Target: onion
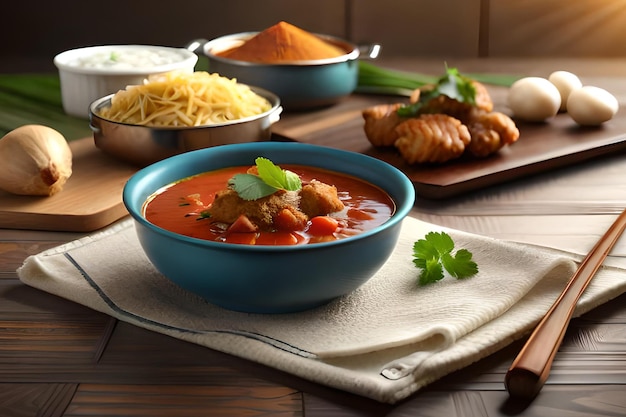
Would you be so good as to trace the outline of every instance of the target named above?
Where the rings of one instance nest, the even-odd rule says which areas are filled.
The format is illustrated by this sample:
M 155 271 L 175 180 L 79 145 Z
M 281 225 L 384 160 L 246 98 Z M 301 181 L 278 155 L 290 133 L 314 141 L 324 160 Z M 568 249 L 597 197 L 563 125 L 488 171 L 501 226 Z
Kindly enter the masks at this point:
M 72 153 L 67 141 L 61 133 L 49 127 L 40 125 L 24 125 L 13 130 L 0 139 L 0 189 L 14 194 L 50 196 L 62 190 L 66 182 L 72 173 Z

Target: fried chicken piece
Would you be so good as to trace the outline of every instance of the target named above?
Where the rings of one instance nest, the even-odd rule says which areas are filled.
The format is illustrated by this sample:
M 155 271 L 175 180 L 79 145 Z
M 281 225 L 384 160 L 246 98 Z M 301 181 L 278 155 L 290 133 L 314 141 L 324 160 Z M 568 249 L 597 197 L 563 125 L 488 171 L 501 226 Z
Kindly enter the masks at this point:
M 519 137 L 519 131 L 513 120 L 508 116 L 499 112 L 475 112 L 472 118 L 468 123 L 468 127 L 471 137 L 471 141 L 467 148 L 470 153 L 477 157 L 485 157 L 497 152 L 504 146 L 514 143 Z
M 321 215 L 326 215 L 335 212 L 343 210 L 344 206 L 343 202 L 339 199 L 336 187 L 316 180 L 312 180 L 307 184 L 303 186 L 300 192 L 300 208 L 309 218 Z
M 490 113 L 493 109 L 493 102 L 489 93 L 485 85 L 477 81 L 472 81 L 476 91 L 475 100 L 476 104 L 475 105 L 476 108 L 483 110 Z
M 409 102 L 412 104 L 416 103 L 418 102 L 421 95 L 422 89 L 420 88 L 416 88 L 412 93 L 409 98 Z
M 209 209 L 210 214 L 213 221 L 229 224 L 234 223 L 240 215 L 244 215 L 251 221 L 262 229 L 270 229 L 273 227 L 274 219 L 279 212 L 286 208 L 295 213 L 300 213 L 300 218 L 305 224 L 308 219 L 305 214 L 298 211 L 297 209 L 300 199 L 296 191 L 279 191 L 275 193 L 257 200 L 243 200 L 233 189 L 226 189 L 217 193 L 214 200 Z
M 395 127 L 405 119 L 398 115 L 397 111 L 402 105 L 402 103 L 394 104 L 383 104 L 370 107 L 363 110 L 362 115 L 365 121 L 364 128 L 365 133 L 369 141 L 376 147 L 383 147 L 392 146 L 398 137 L 395 131 Z
M 298 191 L 288 191 L 280 190 L 268 196 L 254 200 L 245 200 L 240 197 L 237 192 L 229 188 L 217 192 L 209 210 L 212 221 L 228 224 L 233 224 L 243 216 L 253 224 L 264 230 L 272 230 L 278 228 L 286 229 L 285 223 L 289 223 L 289 230 L 298 230 L 294 225 L 298 225 L 304 228 L 311 217 L 333 213 L 344 209 L 344 203 L 339 199 L 336 187 L 316 180 L 312 180 Z
M 445 95 L 439 95 L 425 103 L 422 109 L 423 113 L 443 113 L 459 119 L 462 123 L 466 124 L 475 110 L 489 112 L 493 110 L 493 103 L 489 93 L 485 86 L 477 81 L 472 81 L 476 91 L 475 98 L 475 104 L 463 102 L 451 98 Z
M 403 158 L 410 164 L 419 163 L 441 163 L 457 158 L 462 155 L 466 146 L 471 142 L 470 134 L 466 126 L 462 124 L 460 120 L 444 114 L 424 114 L 417 118 L 411 118 L 401 123 L 395 128 L 399 137 L 395 144 Z

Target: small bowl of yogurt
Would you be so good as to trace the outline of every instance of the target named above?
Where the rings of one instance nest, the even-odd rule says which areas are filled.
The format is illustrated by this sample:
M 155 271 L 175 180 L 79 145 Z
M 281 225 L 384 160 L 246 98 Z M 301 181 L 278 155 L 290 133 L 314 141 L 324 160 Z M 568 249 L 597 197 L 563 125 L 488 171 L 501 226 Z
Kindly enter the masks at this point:
M 54 64 L 58 68 L 61 87 L 61 94 L 64 111 L 69 115 L 84 118 L 89 118 L 89 107 L 92 102 L 101 97 L 115 93 L 129 85 L 141 84 L 149 75 L 175 71 L 193 72 L 198 59 L 197 55 L 189 49 L 149 45 L 105 45 L 73 49 L 60 53 L 54 57 Z

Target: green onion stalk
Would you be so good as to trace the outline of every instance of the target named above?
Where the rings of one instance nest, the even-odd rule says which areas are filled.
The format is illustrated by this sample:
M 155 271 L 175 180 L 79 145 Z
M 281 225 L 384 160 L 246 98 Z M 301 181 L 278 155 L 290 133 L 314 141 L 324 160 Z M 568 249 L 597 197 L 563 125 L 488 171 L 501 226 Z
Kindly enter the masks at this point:
M 414 90 L 429 84 L 436 84 L 441 77 L 426 74 L 382 68 L 366 61 L 359 61 L 359 71 L 357 87 L 357 92 L 368 93 L 375 93 L 392 95 L 409 96 Z M 486 84 L 509 87 L 521 76 L 502 74 L 495 74 L 465 73 L 464 76 Z

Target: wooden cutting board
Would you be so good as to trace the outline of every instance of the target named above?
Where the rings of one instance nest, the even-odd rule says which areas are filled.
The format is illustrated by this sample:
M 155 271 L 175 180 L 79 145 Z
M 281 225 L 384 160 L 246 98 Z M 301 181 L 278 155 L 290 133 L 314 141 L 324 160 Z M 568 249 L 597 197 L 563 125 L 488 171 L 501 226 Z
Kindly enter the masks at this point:
M 521 134 L 519 140 L 511 146 L 504 147 L 497 153 L 487 158 L 463 158 L 443 164 L 421 165 L 408 165 L 398 153 L 388 149 L 377 149 L 372 147 L 362 152 L 388 162 L 404 171 L 413 182 L 418 196 L 430 199 L 444 199 L 469 193 L 489 187 L 525 178 L 529 176 L 555 170 L 562 167 L 573 166 L 594 158 L 626 152 L 626 109 L 622 109 L 612 120 L 598 127 L 580 127 L 566 114 L 560 114 L 545 123 L 530 123 L 516 122 Z
M 598 127 L 580 127 L 566 114 L 560 114 L 544 123 L 529 123 L 517 122 L 521 137 L 514 145 L 506 147 L 488 158 L 462 158 L 443 164 L 407 164 L 394 148 L 375 148 L 369 143 L 363 129 L 362 109 L 384 102 L 394 103 L 401 101 L 394 97 L 388 98 L 360 95 L 356 95 L 348 101 L 332 108 L 320 111 L 314 119 L 306 114 L 294 115 L 287 120 L 279 122 L 273 129 L 274 133 L 296 141 L 340 148 L 369 155 L 390 163 L 400 169 L 412 180 L 419 198 L 436 200 L 450 198 L 567 166 L 572 166 L 597 157 L 626 152 L 626 108 L 622 108 L 613 119 Z M 502 103 L 502 90 L 497 97 Z
M 14 195 L 0 190 L 0 228 L 47 230 L 56 231 L 87 232 L 99 229 L 112 223 L 128 214 L 122 202 L 122 190 L 127 180 L 138 168 L 111 158 L 95 147 L 92 137 L 69 142 L 73 155 L 73 173 L 61 192 L 49 197 L 42 197 Z

